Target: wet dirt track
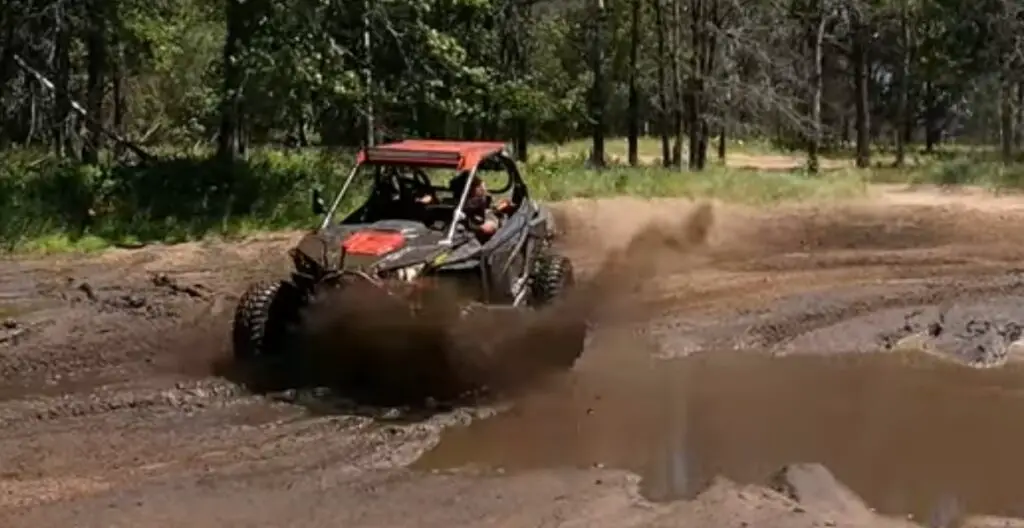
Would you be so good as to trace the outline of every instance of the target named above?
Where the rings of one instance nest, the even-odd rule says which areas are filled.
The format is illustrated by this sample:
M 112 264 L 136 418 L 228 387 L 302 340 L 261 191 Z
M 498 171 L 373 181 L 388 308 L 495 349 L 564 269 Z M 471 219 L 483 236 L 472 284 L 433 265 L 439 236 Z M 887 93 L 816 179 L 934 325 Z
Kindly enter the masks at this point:
M 966 514 L 1024 515 L 1024 421 L 1024 374 L 1015 360 L 1024 317 L 1024 213 L 978 199 L 963 209 L 934 203 L 953 199 L 921 193 L 861 205 L 805 207 L 758 211 L 715 205 L 706 238 L 697 244 L 684 220 L 692 205 L 670 201 L 619 200 L 562 204 L 568 251 L 584 272 L 604 280 L 594 297 L 596 328 L 577 369 L 500 400 L 408 415 L 397 409 L 361 407 L 317 390 L 252 394 L 213 367 L 225 351 L 229 316 L 243 284 L 283 269 L 288 236 L 237 245 L 207 244 L 43 261 L 3 261 L 0 265 L 0 522 L 4 526 L 896 526 L 904 521 L 877 516 L 819 466 L 794 466 L 776 475 L 785 464 L 822 463 L 872 507 L 939 526 L 956 526 Z M 648 219 L 668 222 L 658 230 L 642 230 Z M 626 259 L 608 253 L 631 243 Z

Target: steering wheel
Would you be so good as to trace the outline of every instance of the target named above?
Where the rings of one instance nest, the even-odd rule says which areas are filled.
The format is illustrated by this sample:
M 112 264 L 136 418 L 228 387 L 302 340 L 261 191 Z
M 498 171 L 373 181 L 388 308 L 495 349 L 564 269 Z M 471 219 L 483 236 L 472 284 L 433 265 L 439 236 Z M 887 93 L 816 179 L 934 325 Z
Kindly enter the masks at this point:
M 432 183 L 429 178 L 422 170 L 413 168 L 412 173 L 414 177 L 414 180 L 422 186 L 428 189 L 432 189 L 433 187 Z
M 412 178 L 397 176 L 396 180 L 399 186 L 400 193 L 409 201 L 415 201 L 415 199 L 426 195 L 431 197 L 433 203 L 438 203 L 438 198 L 429 178 L 421 171 L 415 169 L 412 173 Z

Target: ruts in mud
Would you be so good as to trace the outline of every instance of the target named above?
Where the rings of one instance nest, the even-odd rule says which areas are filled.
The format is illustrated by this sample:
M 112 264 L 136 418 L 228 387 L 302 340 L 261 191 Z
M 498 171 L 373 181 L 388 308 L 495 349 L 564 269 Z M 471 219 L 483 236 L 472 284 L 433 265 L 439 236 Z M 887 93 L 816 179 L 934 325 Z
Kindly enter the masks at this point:
M 471 400 L 405 421 L 393 420 L 391 409 L 311 405 L 321 392 L 311 388 L 309 398 L 248 389 L 241 374 L 225 371 L 231 313 L 238 293 L 253 280 L 283 276 L 290 237 L 235 244 L 196 244 L 55 260 L 11 260 L 0 263 L 0 318 L 17 336 L 0 344 L 0 518 L 4 526 L 225 525 L 453 526 L 472 525 L 486 512 L 524 527 L 571 517 L 591 526 L 645 526 L 654 514 L 668 524 L 789 526 L 842 525 L 851 517 L 790 502 L 763 489 L 713 483 L 702 501 L 654 507 L 637 496 L 636 477 L 614 472 L 618 465 L 657 480 L 638 450 L 651 445 L 671 454 L 676 447 L 648 411 L 666 409 L 659 399 L 677 395 L 680 409 L 721 409 L 731 401 L 728 419 L 752 426 L 744 434 L 715 436 L 728 429 L 719 410 L 686 422 L 708 446 L 751 458 L 729 458 L 737 476 L 758 473 L 763 462 L 827 452 L 809 433 L 767 452 L 743 437 L 759 436 L 752 413 L 761 408 L 781 413 L 800 402 L 801 390 L 776 391 L 794 379 L 781 363 L 770 363 L 773 374 L 762 382 L 759 368 L 707 370 L 692 390 L 706 391 L 701 404 L 685 402 L 689 385 L 665 364 L 738 349 L 766 356 L 859 352 L 924 354 L 958 367 L 1014 365 L 1024 289 L 1019 274 L 1024 251 L 1023 215 L 1003 209 L 856 205 L 783 207 L 766 211 L 719 205 L 619 199 L 559 204 L 565 232 L 563 249 L 581 271 L 578 293 L 558 307 L 495 332 L 481 322 L 484 335 L 505 335 L 508 350 L 479 365 L 468 365 L 450 341 L 436 337 L 445 320 L 414 322 L 344 313 L 345 308 L 323 312 L 323 357 L 307 364 L 290 385 L 330 386 L 345 369 L 330 341 L 351 325 L 350 339 L 385 350 L 367 368 L 412 394 L 431 384 L 449 388 L 481 380 L 516 389 L 507 399 L 527 415 L 487 438 L 487 449 L 462 449 L 459 460 L 486 467 L 490 452 L 513 456 L 512 444 L 535 446 L 542 467 L 517 475 L 489 476 L 457 471 L 435 475 L 404 469 L 439 441 L 441 430 L 499 412 L 500 406 Z M 593 326 L 585 354 L 570 374 L 552 379 L 532 367 L 530 359 L 553 351 L 544 323 L 558 331 L 558 312 L 586 316 Z M 929 423 L 913 423 L 915 412 L 892 412 L 904 425 L 899 445 L 918 446 Z M 886 392 L 850 412 L 870 413 L 899 396 L 901 377 L 892 376 Z M 568 470 L 557 465 L 559 452 L 610 456 L 579 461 L 607 469 Z M 828 375 L 861 387 L 894 366 L 862 371 L 859 385 L 840 368 L 830 367 Z M 994 497 L 974 504 L 999 513 L 1009 493 L 978 490 L 964 497 Z M 980 428 L 998 429 L 1001 420 L 965 405 L 948 407 L 975 413 Z M 842 398 L 844 382 L 825 383 L 816 366 L 800 371 Z M 848 484 L 880 490 L 869 474 L 854 474 Z M 897 511 L 899 499 L 855 490 Z M 929 409 L 930 422 L 941 422 L 940 408 L 892 405 L 892 409 Z M 831 420 L 833 406 L 820 400 L 812 415 Z M 952 464 L 971 465 L 970 455 L 942 451 Z M 948 367 L 948 383 L 959 383 L 959 370 Z M 1013 390 L 1011 368 L 999 381 Z M 998 484 L 1020 482 L 1015 475 L 1001 475 Z M 885 420 L 876 421 L 878 435 L 890 430 Z M 714 391 L 727 389 L 734 399 L 719 399 Z M 596 416 L 579 429 L 569 425 Z M 281 255 L 261 263 L 258 255 Z M 951 469 L 935 477 L 955 478 Z

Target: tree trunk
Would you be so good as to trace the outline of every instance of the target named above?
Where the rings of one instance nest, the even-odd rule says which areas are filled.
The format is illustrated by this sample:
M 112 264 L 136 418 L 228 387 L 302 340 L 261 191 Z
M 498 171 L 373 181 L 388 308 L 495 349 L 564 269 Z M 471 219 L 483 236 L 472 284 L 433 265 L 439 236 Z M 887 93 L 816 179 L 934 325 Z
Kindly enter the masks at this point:
M 529 129 L 527 121 L 525 118 L 519 118 L 514 121 L 515 135 L 514 142 L 515 153 L 517 161 L 524 162 L 528 160 L 528 135 Z
M 375 92 L 373 74 L 374 57 L 372 44 L 371 19 L 371 0 L 363 0 L 362 31 L 363 59 L 365 66 L 363 73 L 366 88 L 365 111 L 365 142 L 367 147 L 373 147 L 376 143 L 376 130 L 374 96 Z
M 709 122 L 705 119 L 701 118 L 699 121 L 699 127 L 700 131 L 698 145 L 698 155 L 696 161 L 696 170 L 701 171 L 706 168 L 707 160 L 707 153 L 709 145 L 710 131 Z
M 682 138 L 684 134 L 684 98 L 682 64 L 682 13 L 681 0 L 672 0 L 672 14 L 669 26 L 672 76 L 673 90 L 673 125 L 672 130 L 674 137 L 671 166 L 681 167 L 682 143 Z
M 245 18 L 248 6 L 240 0 L 226 0 L 226 33 L 223 54 L 223 83 L 220 130 L 218 140 L 218 157 L 225 162 L 235 162 L 243 156 L 245 151 L 242 129 L 242 117 L 243 107 L 242 96 L 243 68 L 240 62 L 244 44 Z
M 0 48 L 0 110 L 8 107 L 9 84 L 15 73 L 15 66 L 14 57 L 16 46 L 16 30 L 18 22 L 18 6 L 16 2 L 8 0 L 0 10 Z M 11 134 L 6 122 L 6 115 L 0 112 L 0 149 L 7 148 L 11 140 Z
M 1016 112 L 1014 142 L 1015 148 L 1020 150 L 1024 141 L 1024 117 L 1024 82 L 1016 82 Z
M 113 95 L 113 121 L 112 126 L 114 131 L 122 138 L 127 137 L 126 122 L 127 104 L 125 84 L 125 45 L 117 36 L 114 45 L 114 56 L 111 62 L 111 70 Z M 120 142 L 114 142 L 114 156 L 119 159 L 123 156 L 126 147 Z M 112 20 L 119 21 L 120 13 L 118 6 L 119 2 L 114 1 L 111 8 L 113 13 Z
M 741 123 L 744 117 L 742 109 L 738 113 L 732 109 L 733 93 L 738 81 L 740 66 L 736 64 L 732 47 L 728 42 L 722 47 L 723 61 L 722 75 L 728 82 L 725 95 L 725 103 L 721 112 L 720 123 L 718 130 L 717 159 L 724 167 L 726 163 L 727 149 L 726 143 L 729 124 L 734 117 Z
M 629 64 L 628 124 L 628 163 L 632 166 L 637 166 L 639 162 L 638 146 L 640 121 L 638 85 L 637 84 L 639 72 L 638 67 L 638 54 L 640 43 L 641 0 L 632 0 L 631 26 Z
M 660 108 L 659 113 L 659 129 L 661 141 L 662 166 L 667 168 L 671 165 L 670 126 L 669 88 L 665 68 L 667 41 L 667 27 L 663 4 L 663 0 L 654 0 L 654 12 L 657 34 L 657 71 L 658 95 Z
M 925 136 L 925 153 L 929 154 L 934 153 L 936 146 L 942 141 L 942 131 L 939 126 L 938 121 L 933 118 L 929 118 L 926 123 Z
M 723 165 L 726 163 L 727 151 L 726 143 L 727 131 L 727 127 L 725 123 L 720 126 L 719 133 L 717 149 L 717 158 Z
M 913 143 L 914 134 L 916 127 L 916 117 L 915 112 L 912 110 L 913 104 L 908 102 L 908 110 L 906 120 L 901 123 L 902 129 L 901 133 L 902 135 L 904 146 L 909 145 Z
M 810 66 L 811 71 L 810 110 L 811 131 L 809 135 L 807 168 L 810 173 L 818 173 L 820 169 L 819 151 L 821 146 L 822 136 L 821 108 L 823 87 L 823 65 L 824 53 L 823 44 L 827 22 L 820 0 L 813 5 L 811 15 L 813 22 L 809 32 L 809 42 L 812 58 Z
M 68 155 L 72 152 L 71 145 L 71 114 L 70 83 L 71 65 L 70 56 L 71 30 L 65 6 L 58 4 L 56 12 L 57 23 L 54 52 L 56 61 L 55 90 L 55 111 L 53 127 L 53 134 L 54 146 L 56 154 L 61 157 Z
M 932 83 L 925 83 L 925 102 L 926 106 L 924 112 L 925 144 L 925 152 L 929 154 L 933 153 L 936 146 L 942 142 L 943 136 L 943 122 L 945 111 L 939 102 L 936 100 L 935 89 Z
M 89 8 L 87 43 L 88 62 L 87 71 L 87 84 L 88 138 L 83 143 L 82 158 L 85 163 L 96 164 L 99 160 L 99 153 L 103 146 L 104 134 L 102 130 L 104 119 L 105 76 L 107 65 L 106 23 L 107 17 L 106 6 L 107 0 L 91 0 Z
M 856 125 L 856 166 L 860 168 L 866 168 L 870 166 L 870 146 L 871 138 L 869 92 L 868 88 L 869 78 L 867 50 L 867 40 L 870 36 L 867 26 L 861 21 L 857 19 L 854 31 L 853 53 L 855 89 Z
M 1008 74 L 1004 66 L 1004 73 L 1000 85 L 1000 128 L 1001 150 L 1001 159 L 1005 165 L 1013 162 L 1013 113 L 1012 86 L 1011 81 L 1007 78 Z
M 604 53 L 603 33 L 605 22 L 605 9 L 604 0 L 594 0 L 594 14 L 591 47 L 591 66 L 593 77 L 590 101 L 590 111 L 592 123 L 592 149 L 590 161 L 592 166 L 598 168 L 604 167 L 606 162 L 605 149 L 605 109 L 606 105 L 605 82 L 603 69 Z
M 910 81 L 909 77 L 910 61 L 910 33 L 907 4 L 909 0 L 902 0 L 900 17 L 901 62 L 899 69 L 899 88 L 895 137 L 896 147 L 894 166 L 901 169 L 905 164 L 905 130 L 906 124 L 909 120 L 909 87 Z
M 717 46 L 717 32 L 710 29 L 710 27 L 720 28 L 718 0 L 692 0 L 691 7 L 694 59 L 691 65 L 695 77 L 693 87 L 694 121 L 691 125 L 691 131 L 697 130 L 696 155 L 691 154 L 691 170 L 705 170 L 707 162 L 707 153 L 710 140 L 710 127 L 708 122 L 707 107 L 706 79 L 710 79 L 714 75 L 718 51 Z
M 698 158 L 700 149 L 701 133 L 699 98 L 696 93 L 696 86 L 697 82 L 694 78 L 689 83 L 686 110 L 686 119 L 688 131 L 688 161 L 687 165 L 690 170 L 699 170 L 699 163 Z
M 516 72 L 516 76 L 521 82 L 526 79 L 529 67 L 528 58 L 528 49 L 524 42 L 521 31 L 531 23 L 529 9 L 522 6 L 514 1 L 509 8 L 513 18 L 513 24 L 506 30 L 510 43 L 512 54 L 512 65 Z M 513 122 L 515 152 L 518 161 L 524 162 L 528 160 L 529 149 L 530 121 L 527 115 L 520 115 Z
M 701 125 L 700 119 L 703 111 L 701 97 L 701 60 L 705 45 L 704 38 L 703 0 L 691 0 L 689 8 L 691 17 L 690 22 L 691 43 L 690 50 L 689 78 L 687 84 L 687 128 L 689 132 L 688 153 L 688 168 L 692 171 L 700 170 L 700 157 L 703 127 Z

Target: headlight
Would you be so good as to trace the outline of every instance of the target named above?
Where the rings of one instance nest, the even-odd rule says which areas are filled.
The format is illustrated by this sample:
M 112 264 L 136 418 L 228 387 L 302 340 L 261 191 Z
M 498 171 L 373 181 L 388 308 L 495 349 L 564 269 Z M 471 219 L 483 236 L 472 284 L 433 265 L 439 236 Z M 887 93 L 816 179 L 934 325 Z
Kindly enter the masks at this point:
M 396 279 L 407 282 L 410 282 L 418 278 L 425 266 L 424 263 L 399 268 L 390 272 Z

